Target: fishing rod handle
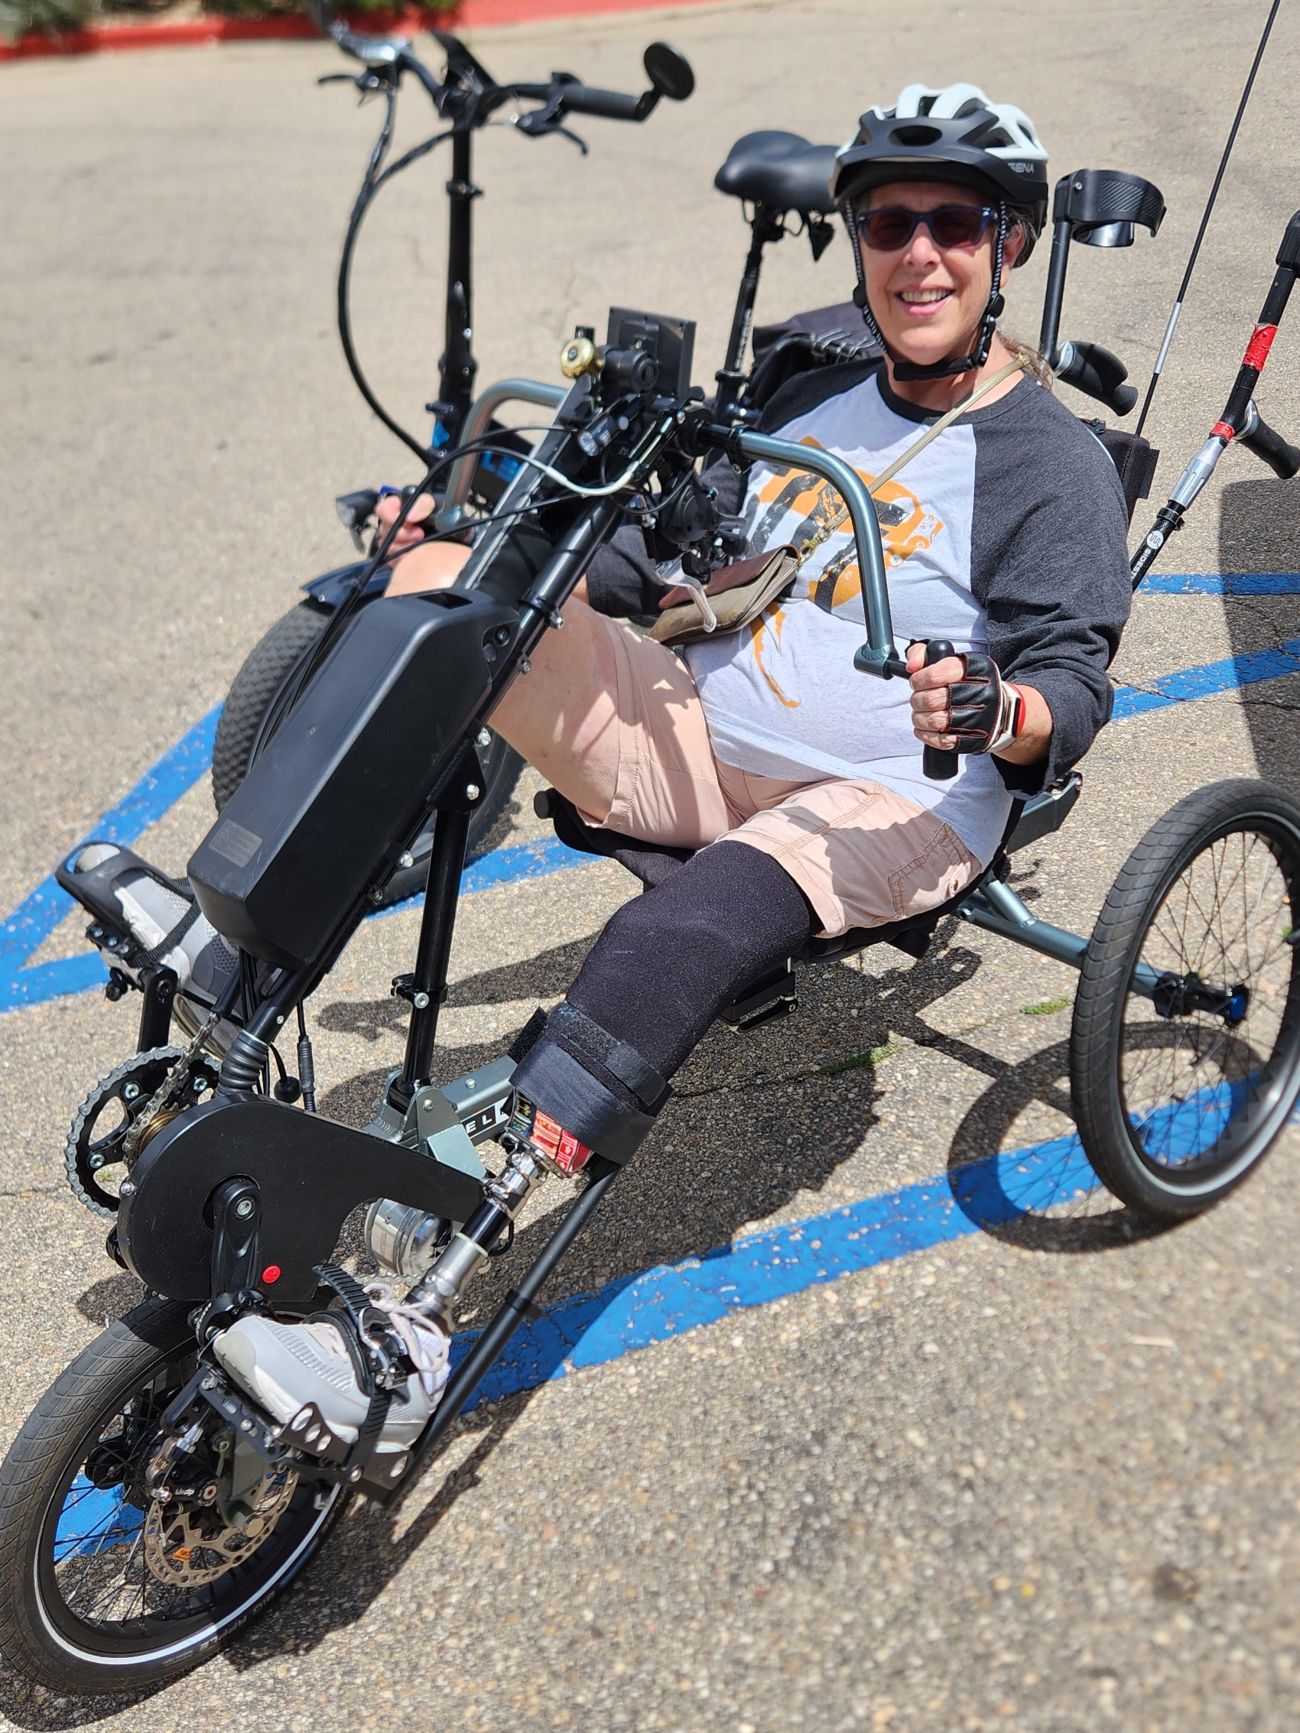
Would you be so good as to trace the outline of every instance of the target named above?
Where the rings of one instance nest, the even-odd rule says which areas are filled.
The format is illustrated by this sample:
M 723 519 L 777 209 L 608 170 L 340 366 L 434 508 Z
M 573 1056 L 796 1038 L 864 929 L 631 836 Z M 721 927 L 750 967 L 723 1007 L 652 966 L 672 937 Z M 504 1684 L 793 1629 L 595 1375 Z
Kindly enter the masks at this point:
M 1300 211 L 1290 220 L 1278 253 L 1276 271 L 1246 350 L 1220 424 L 1238 432 L 1243 430 L 1250 411 L 1250 400 L 1261 375 L 1300 269 Z
M 926 777 L 932 780 L 949 780 L 956 776 L 958 769 L 958 755 L 956 751 L 924 746 L 923 751 L 923 770 Z M 956 654 L 953 644 L 945 640 L 932 640 L 927 643 L 924 666 L 930 666 Z

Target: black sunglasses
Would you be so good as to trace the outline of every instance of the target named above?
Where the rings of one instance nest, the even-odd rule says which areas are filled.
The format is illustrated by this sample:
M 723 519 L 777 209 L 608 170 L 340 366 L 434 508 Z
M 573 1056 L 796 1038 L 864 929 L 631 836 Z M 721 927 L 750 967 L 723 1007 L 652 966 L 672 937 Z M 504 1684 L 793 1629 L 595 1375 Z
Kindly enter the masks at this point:
M 891 251 L 901 250 L 909 244 L 918 225 L 924 225 L 936 246 L 949 249 L 973 247 L 979 243 L 989 226 L 997 220 L 997 211 L 992 208 L 955 204 L 941 206 L 925 211 L 917 211 L 901 206 L 885 206 L 858 213 L 856 217 L 857 230 L 866 246 L 874 250 Z

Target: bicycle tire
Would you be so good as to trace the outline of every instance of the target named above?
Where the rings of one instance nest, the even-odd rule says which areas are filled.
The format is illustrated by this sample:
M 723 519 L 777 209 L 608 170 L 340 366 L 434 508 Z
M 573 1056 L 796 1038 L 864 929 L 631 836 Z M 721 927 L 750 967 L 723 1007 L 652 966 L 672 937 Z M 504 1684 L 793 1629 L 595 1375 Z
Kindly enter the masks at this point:
M 21 1429 L 0 1471 L 0 1652 L 21 1675 L 63 1695 L 119 1695 L 163 1684 L 207 1660 L 277 1596 L 309 1561 L 337 1520 L 351 1494 L 336 1488 L 321 1511 L 314 1508 L 314 1487 L 299 1481 L 288 1504 L 251 1556 L 199 1590 L 186 1590 L 180 1599 L 194 1598 L 194 1611 L 146 1614 L 146 1595 L 158 1592 L 158 1579 L 148 1571 L 138 1538 L 121 1568 L 125 1581 L 139 1552 L 140 1617 L 93 1620 L 74 1610 L 67 1588 L 81 1560 L 77 1589 L 85 1592 L 87 1572 L 107 1562 L 110 1577 L 131 1534 L 143 1535 L 144 1512 L 124 1491 L 130 1465 L 148 1449 L 151 1420 L 193 1369 L 194 1339 L 186 1305 L 154 1298 L 141 1304 L 91 1342 L 51 1386 Z M 125 1458 L 118 1497 L 80 1473 L 117 1418 L 141 1438 L 134 1457 Z M 103 1599 L 103 1570 L 90 1581 L 91 1607 L 111 1612 L 118 1602 Z M 108 1502 L 106 1515 L 93 1522 L 97 1499 Z M 151 1403 L 135 1416 L 130 1403 Z
M 306 600 L 276 621 L 256 644 L 235 677 L 219 717 L 215 736 L 211 777 L 213 800 L 218 812 L 222 811 L 246 775 L 263 720 L 285 684 L 319 642 L 331 613 Z M 525 761 L 500 735 L 488 730 L 489 740 L 479 751 L 484 770 L 483 795 L 471 816 L 466 861 L 478 859 L 491 846 L 491 834 L 508 805 Z M 422 891 L 426 881 L 430 839 L 426 831 L 412 848 L 415 865 L 397 870 L 385 886 L 378 906 L 390 906 Z
M 1188 794 L 1146 832 L 1113 883 L 1091 937 L 1080 977 L 1070 1038 L 1070 1080 L 1074 1114 L 1085 1153 L 1102 1184 L 1137 1212 L 1166 1221 L 1183 1219 L 1215 1204 L 1255 1169 L 1292 1116 L 1300 1090 L 1300 959 L 1294 939 L 1300 932 L 1300 808 L 1285 792 L 1262 782 L 1232 778 Z M 1159 983 L 1149 997 L 1134 988 L 1134 971 L 1141 963 L 1154 971 Z

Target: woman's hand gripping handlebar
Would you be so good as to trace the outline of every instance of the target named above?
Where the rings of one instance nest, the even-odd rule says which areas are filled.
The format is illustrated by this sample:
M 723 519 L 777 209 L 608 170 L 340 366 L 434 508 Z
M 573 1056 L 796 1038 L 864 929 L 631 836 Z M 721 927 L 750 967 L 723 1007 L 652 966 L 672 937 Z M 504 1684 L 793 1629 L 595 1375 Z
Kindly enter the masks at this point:
M 915 732 L 923 744 L 923 768 L 928 779 L 949 780 L 957 774 L 959 753 L 991 753 L 1001 751 L 1022 736 L 1027 718 L 1026 699 L 1019 688 L 1004 680 L 996 663 L 983 653 L 958 654 L 947 640 L 911 643 L 906 660 L 912 687 L 911 705 Z

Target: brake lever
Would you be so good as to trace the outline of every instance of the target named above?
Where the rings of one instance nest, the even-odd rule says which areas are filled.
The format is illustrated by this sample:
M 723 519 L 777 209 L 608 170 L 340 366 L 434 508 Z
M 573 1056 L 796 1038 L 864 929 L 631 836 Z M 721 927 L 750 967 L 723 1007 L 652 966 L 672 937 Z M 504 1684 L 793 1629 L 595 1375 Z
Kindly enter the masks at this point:
M 557 112 L 561 98 L 557 97 L 543 108 L 513 117 L 512 124 L 519 130 L 531 137 L 558 135 L 567 139 L 578 147 L 584 156 L 589 154 L 589 148 L 584 140 L 559 120 Z
M 355 87 L 363 100 L 384 90 L 390 82 L 388 78 L 372 69 L 368 68 L 358 74 L 338 73 L 319 76 L 315 82 L 319 86 L 337 82 L 347 82 Z
M 683 588 L 689 591 L 702 617 L 706 634 L 711 634 L 717 629 L 718 621 L 709 599 L 704 585 L 699 578 L 691 575 L 675 561 L 668 561 L 655 566 L 653 580 L 667 590 Z

